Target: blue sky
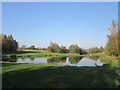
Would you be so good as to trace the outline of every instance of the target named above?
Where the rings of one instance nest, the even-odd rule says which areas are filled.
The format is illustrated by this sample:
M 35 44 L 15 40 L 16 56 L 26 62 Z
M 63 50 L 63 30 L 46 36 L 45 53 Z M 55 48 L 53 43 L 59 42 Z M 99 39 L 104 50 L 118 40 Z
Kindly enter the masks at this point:
M 118 19 L 118 3 L 116 2 L 74 2 L 76 3 L 70 2 L 34 2 L 36 3 L 30 2 L 19 2 L 15 3 L 5 2 L 2 5 L 2 32 L 7 35 L 12 34 L 14 38 L 18 41 L 20 46 L 23 45 L 29 46 L 34 45 L 37 47 L 47 47 L 51 41 L 58 43 L 60 45 L 64 45 L 68 47 L 72 44 L 77 44 L 81 47 L 84 48 L 99 47 L 103 46 L 104 47 L 106 45 L 107 39 L 106 35 L 109 33 L 108 29 L 110 26 L 113 19 L 116 20 Z

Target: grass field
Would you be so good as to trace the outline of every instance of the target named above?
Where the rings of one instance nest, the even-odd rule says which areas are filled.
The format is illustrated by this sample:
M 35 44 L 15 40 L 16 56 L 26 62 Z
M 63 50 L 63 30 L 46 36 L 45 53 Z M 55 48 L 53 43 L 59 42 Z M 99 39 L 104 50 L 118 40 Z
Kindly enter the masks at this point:
M 115 57 L 110 57 L 106 55 L 103 53 L 97 53 L 93 55 L 99 56 L 99 58 L 101 61 L 102 62 L 103 62 L 107 64 L 111 64 L 112 67 L 120 67 L 119 63 L 120 65 L 119 61 L 120 63 L 120 57 L 117 57 L 113 56 Z
M 45 64 L 41 63 L 37 64 L 30 63 L 32 64 L 24 64 L 12 62 L 7 62 L 1 61 L 3 69 L 2 73 L 2 77 L 3 83 L 2 82 L 3 88 L 117 88 L 120 80 L 118 70 L 118 68 L 111 68 L 109 65 L 100 67 L 84 67 L 68 66 L 53 64 Z
M 2 65 L 2 82 L 3 80 L 2 84 L 3 88 L 118 88 L 116 87 L 120 86 L 120 68 L 118 64 L 118 62 L 120 59 L 120 57 L 112 57 L 111 62 L 110 64 L 99 67 L 82 67 L 70 66 L 54 64 L 36 63 L 38 64 L 30 63 L 29 64 L 25 63 L 8 62 L 2 61 L 0 62 Z M 26 50 L 22 51 L 19 51 L 13 54 L 2 54 L 8 57 L 12 57 L 10 56 L 15 55 L 18 57 L 20 56 L 23 57 L 28 57 L 29 54 L 30 56 L 31 57 L 38 57 L 53 56 L 72 55 L 76 55 L 78 54 L 66 53 L 65 54 L 59 53 L 52 53 L 45 51 L 41 51 L 33 50 L 31 51 Z M 102 61 L 107 63 L 109 62 L 108 57 L 103 54 L 99 54 L 101 53 L 97 54 Z
M 77 55 L 79 54 L 71 53 L 52 53 L 47 51 L 33 50 L 25 50 L 23 51 L 18 51 L 14 53 L 10 54 L 3 54 L 3 56 L 8 57 L 14 56 L 19 57 L 42 57 L 53 56 L 57 56 L 70 55 Z

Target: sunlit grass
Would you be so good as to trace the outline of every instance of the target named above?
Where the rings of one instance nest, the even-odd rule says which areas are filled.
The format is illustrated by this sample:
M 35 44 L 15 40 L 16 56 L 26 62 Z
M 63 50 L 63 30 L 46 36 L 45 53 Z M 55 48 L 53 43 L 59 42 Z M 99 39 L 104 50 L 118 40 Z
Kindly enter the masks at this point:
M 54 56 L 58 56 L 71 55 L 77 55 L 79 54 L 71 53 L 52 53 L 47 51 L 33 50 L 25 50 L 23 51 L 19 51 L 13 54 L 14 53 L 10 54 L 3 54 L 3 56 L 5 56 L 9 57 L 15 55 L 18 57 L 41 57 Z
M 45 64 L 41 63 L 37 64 L 32 63 L 30 64 L 23 63 L 7 62 L 2 61 L 1 63 L 3 64 L 3 73 L 2 71 L 3 76 L 2 81 L 3 79 L 3 84 L 2 82 L 3 88 L 117 88 L 119 82 L 118 79 L 118 69 L 116 68 L 111 68 L 110 66 L 94 67 L 81 67 L 71 66 L 52 64 Z

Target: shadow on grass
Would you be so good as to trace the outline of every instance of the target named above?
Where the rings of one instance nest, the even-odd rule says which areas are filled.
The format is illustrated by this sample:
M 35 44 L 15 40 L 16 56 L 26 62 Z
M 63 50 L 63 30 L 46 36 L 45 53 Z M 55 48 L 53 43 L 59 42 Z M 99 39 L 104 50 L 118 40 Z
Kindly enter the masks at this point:
M 0 63 L 1 64 L 2 64 L 2 67 L 8 67 L 10 66 L 23 64 L 25 63 L 3 63 L 4 62 Z M 26 64 L 27 64 L 26 62 L 25 65 Z
M 25 54 L 25 53 L 40 53 L 39 51 L 16 51 L 14 54 Z M 12 53 L 13 54 L 13 53 Z
M 3 74 L 3 79 L 2 77 L 3 83 L 2 82 L 3 88 L 115 88 L 117 87 L 116 82 L 117 80 L 118 82 L 118 74 L 115 69 L 111 69 L 109 66 L 97 67 L 83 67 L 65 66 L 48 66 L 50 67 L 35 68 L 23 69 L 21 70 L 8 72 Z
M 3 53 L 4 54 L 20 54 L 33 53 L 40 53 L 40 51 L 15 51 L 17 52 L 13 52 Z

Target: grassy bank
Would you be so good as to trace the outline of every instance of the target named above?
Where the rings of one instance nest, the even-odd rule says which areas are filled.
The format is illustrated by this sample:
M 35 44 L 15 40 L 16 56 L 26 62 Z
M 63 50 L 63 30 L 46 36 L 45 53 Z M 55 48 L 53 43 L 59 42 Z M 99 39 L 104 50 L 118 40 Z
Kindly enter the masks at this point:
M 2 82 L 3 88 L 117 88 L 118 84 L 118 73 L 117 68 L 112 68 L 108 65 L 109 66 L 95 67 L 82 67 L 68 66 L 53 64 L 45 64 L 41 63 L 37 64 L 30 63 L 32 64 L 26 64 L 11 62 L 6 62 L 2 61 L 3 73 L 2 71 L 3 79 L 2 77 L 3 83 Z
M 8 54 L 3 54 L 3 57 L 9 57 L 7 58 L 12 57 L 44 57 L 57 56 L 71 55 L 77 55 L 79 54 L 71 53 L 52 53 L 47 51 L 33 50 L 26 50 L 22 51 L 18 51 L 14 53 Z
M 111 57 L 106 55 L 103 53 L 97 53 L 93 55 L 99 56 L 99 59 L 103 62 L 107 64 L 111 64 L 112 67 L 120 67 L 119 63 L 117 62 L 120 62 L 120 57 L 114 57 L 116 56 Z

